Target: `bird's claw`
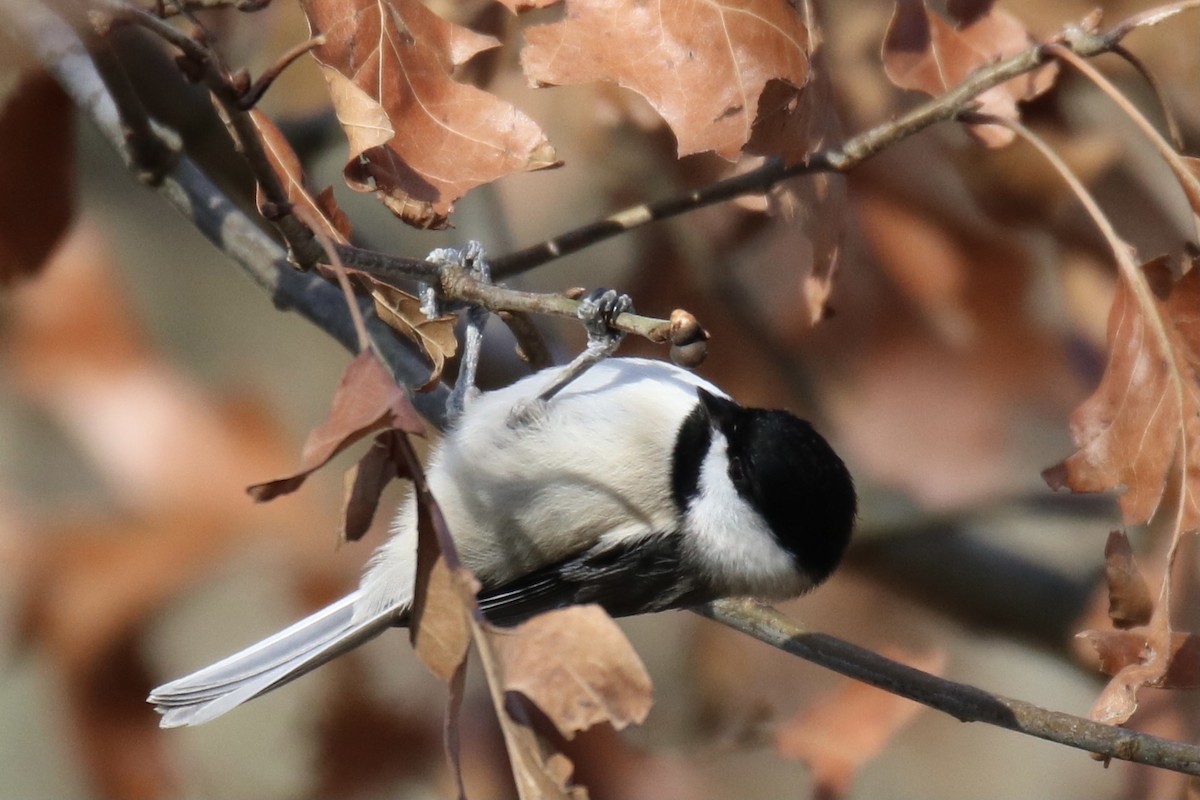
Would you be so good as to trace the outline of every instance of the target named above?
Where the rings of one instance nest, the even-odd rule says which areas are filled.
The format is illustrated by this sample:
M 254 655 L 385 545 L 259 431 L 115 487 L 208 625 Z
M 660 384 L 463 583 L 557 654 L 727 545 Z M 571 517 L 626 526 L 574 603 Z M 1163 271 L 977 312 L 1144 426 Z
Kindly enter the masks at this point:
M 597 289 L 580 299 L 577 316 L 583 323 L 588 336 L 588 348 L 608 355 L 615 351 L 626 334 L 615 327 L 615 321 L 623 313 L 632 312 L 633 306 L 631 298 L 612 289 Z

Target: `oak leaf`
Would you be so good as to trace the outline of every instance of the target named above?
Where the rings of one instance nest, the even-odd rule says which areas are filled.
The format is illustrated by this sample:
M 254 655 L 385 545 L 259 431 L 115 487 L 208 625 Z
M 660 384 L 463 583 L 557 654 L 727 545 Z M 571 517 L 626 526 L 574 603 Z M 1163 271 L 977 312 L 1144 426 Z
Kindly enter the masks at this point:
M 522 703 L 530 701 L 508 695 L 510 675 L 524 675 L 524 670 L 507 667 L 504 653 L 526 653 L 545 661 L 546 651 L 521 633 L 533 620 L 513 631 L 496 629 L 485 622 L 475 599 L 480 584 L 459 559 L 450 531 L 422 477 L 414 475 L 418 520 L 417 564 L 409 635 L 417 654 L 429 669 L 448 682 L 450 690 L 446 727 L 446 752 L 461 795 L 463 787 L 457 731 L 468 645 L 475 641 L 506 746 L 518 795 L 523 800 L 586 800 L 586 790 L 571 784 L 572 764 L 568 758 L 545 744 L 529 722 Z M 586 682 L 576 687 L 584 701 L 596 695 Z M 554 713 L 557 707 L 552 705 L 546 713 Z
M 282 132 L 268 116 L 256 108 L 249 112 L 251 121 L 257 129 L 267 158 L 279 179 L 288 201 L 300 211 L 303 221 L 310 226 L 314 225 L 332 241 L 341 244 L 348 244 L 351 231 L 349 219 L 336 203 L 330 186 L 314 197 L 307 187 L 302 163 Z M 265 197 L 259 186 L 256 192 L 256 203 L 260 211 L 264 211 Z
M 809 32 L 793 6 L 773 0 L 683 0 L 650 4 L 633 0 L 568 0 L 566 16 L 562 21 L 528 28 L 521 62 L 527 77 L 537 85 L 569 85 L 610 80 L 643 96 L 667 122 L 677 138 L 680 156 L 711 150 L 734 161 L 751 135 L 761 96 L 769 81 L 782 81 L 797 89 L 809 80 Z
M 367 435 L 382 428 L 394 428 L 419 435 L 423 433 L 423 425 L 405 390 L 398 386 L 371 350 L 367 350 L 355 358 L 347 368 L 335 392 L 330 412 L 326 419 L 311 432 L 303 447 L 300 470 L 290 476 L 251 486 L 247 490 L 256 501 L 264 502 L 296 490 L 310 474 L 325 464 L 335 455 Z
M 512 774 L 520 800 L 586 800 L 588 796 L 586 789 L 571 782 L 574 766 L 570 759 L 544 742 L 532 725 L 528 705 L 533 702 L 519 694 L 509 695 L 505 686 L 505 669 L 496 648 L 507 634 L 475 623 L 473 627 L 474 637 L 508 754 Z
M 1120 725 L 1137 709 L 1137 694 L 1143 686 L 1163 686 L 1176 667 L 1178 635 L 1171 629 L 1169 603 L 1172 559 L 1181 534 L 1200 528 L 1200 270 L 1193 266 L 1178 282 L 1173 279 L 1164 257 L 1145 264 L 1135 283 L 1120 281 L 1108 317 L 1109 361 L 1097 390 L 1071 415 L 1072 434 L 1080 450 L 1042 474 L 1051 487 L 1085 491 L 1104 491 L 1124 487 L 1120 502 L 1126 524 L 1146 523 L 1168 499 L 1160 521 L 1170 526 L 1172 539 L 1158 604 L 1152 610 L 1148 624 L 1136 629 L 1139 646 L 1107 660 L 1115 673 L 1092 707 L 1093 719 Z M 1085 633 L 1094 642 L 1131 641 L 1115 631 Z
M 951 3 L 949 11 L 960 14 L 954 26 L 926 7 L 924 0 L 897 0 L 895 11 L 885 36 L 882 55 L 886 76 L 898 87 L 937 96 L 961 84 L 973 72 L 979 68 L 1027 49 L 1033 42 L 1024 25 L 1009 13 L 991 7 L 991 3 Z M 1008 119 L 1018 119 L 1017 102 L 1033 99 L 1051 88 L 1057 74 L 1057 64 L 1050 64 L 982 92 L 975 98 L 979 112 Z M 967 131 L 989 147 L 999 147 L 1010 143 L 1015 135 L 1010 129 L 994 125 L 969 125 Z
M 447 359 L 453 357 L 457 351 L 458 343 L 454 328 L 456 318 L 453 314 L 429 319 L 421 309 L 421 300 L 408 293 L 364 275 L 372 294 L 377 316 L 388 325 L 417 344 L 432 362 L 433 368 L 427 381 L 417 391 L 425 391 L 439 381 Z
M 619 730 L 644 721 L 652 704 L 652 685 L 644 666 L 616 623 L 599 606 L 575 606 L 536 616 L 512 631 L 492 634 L 492 643 L 502 669 L 504 690 L 519 692 L 534 702 L 566 738 L 601 722 L 606 722 Z
M 1140 627 L 1127 630 L 1094 630 L 1082 632 L 1079 636 L 1093 646 L 1099 658 L 1101 671 L 1108 675 L 1115 676 L 1132 666 L 1140 666 L 1145 659 L 1150 640 L 1146 628 Z M 1164 672 L 1145 684 L 1156 688 L 1171 689 L 1200 689 L 1200 638 L 1197 634 L 1174 631 L 1170 636 L 1168 667 Z
M 1105 568 L 1109 602 L 1109 616 L 1116 628 L 1129 628 L 1150 622 L 1155 606 L 1148 586 L 1136 563 L 1128 538 L 1123 531 L 1111 531 L 1105 549 Z
M 401 219 L 420 228 L 445 228 L 454 202 L 471 189 L 508 174 L 558 165 L 553 150 L 537 124 L 510 104 L 478 88 L 454 81 L 453 70 L 481 51 L 499 45 L 498 41 L 445 21 L 416 0 L 305 0 L 302 4 L 314 36 L 323 35 L 326 42 L 313 51 L 327 81 L 335 111 L 349 139 L 350 150 L 343 176 L 356 191 L 373 191 Z
M 331 186 L 314 197 L 307 188 L 301 162 L 279 128 L 262 112 L 256 109 L 250 112 L 252 121 L 258 129 L 268 159 L 278 176 L 288 199 L 304 222 L 337 244 L 348 244 L 351 231 L 349 219 L 335 201 Z M 368 275 L 359 273 L 359 277 L 366 283 L 374 299 L 377 316 L 389 326 L 418 345 L 430 360 L 433 368 L 427 382 L 417 390 L 424 391 L 439 381 L 447 359 L 453 356 L 457 349 L 457 338 L 454 331 L 455 316 L 451 315 L 430 319 L 422 312 L 419 298 L 381 282 Z M 264 198 L 260 187 L 257 194 L 258 208 L 263 209 Z
M 401 450 L 412 447 L 402 432 L 393 429 L 377 434 L 370 449 L 344 474 L 344 494 L 339 541 L 356 541 L 366 534 L 373 520 L 384 489 L 393 479 L 411 477 Z
M 1119 500 L 1126 524 L 1146 523 L 1158 508 L 1167 488 L 1170 469 L 1181 475 L 1177 534 L 1200 528 L 1200 268 L 1194 266 L 1179 281 L 1173 282 L 1164 257 L 1149 262 L 1142 268 L 1154 292 L 1144 308 L 1133 290 L 1124 282 L 1119 283 L 1108 320 L 1109 361 L 1097 390 L 1071 416 L 1071 432 L 1080 450 L 1042 474 L 1052 489 L 1066 487 L 1077 492 L 1097 492 L 1125 488 Z

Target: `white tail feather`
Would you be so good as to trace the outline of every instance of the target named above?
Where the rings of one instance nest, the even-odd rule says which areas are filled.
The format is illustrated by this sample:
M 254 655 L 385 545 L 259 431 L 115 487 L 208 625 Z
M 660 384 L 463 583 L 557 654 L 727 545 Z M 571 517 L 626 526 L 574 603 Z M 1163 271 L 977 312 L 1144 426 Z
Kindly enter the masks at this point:
M 364 619 L 355 620 L 354 610 L 361 593 L 356 591 L 270 637 L 201 670 L 163 685 L 153 690 L 148 699 L 162 715 L 160 725 L 165 728 L 199 724 L 220 716 L 238 705 L 297 678 L 333 658 L 376 636 L 396 621 L 400 607 L 386 609 Z

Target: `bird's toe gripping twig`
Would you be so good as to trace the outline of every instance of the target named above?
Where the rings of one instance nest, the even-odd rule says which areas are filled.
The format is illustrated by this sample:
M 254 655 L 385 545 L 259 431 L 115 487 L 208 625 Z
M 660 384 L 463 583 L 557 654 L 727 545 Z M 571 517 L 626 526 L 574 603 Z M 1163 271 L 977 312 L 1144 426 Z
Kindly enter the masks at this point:
M 615 328 L 614 322 L 621 314 L 634 312 L 631 297 L 611 289 L 597 289 L 582 298 L 577 313 L 587 332 L 588 346 L 572 362 L 562 369 L 551 384 L 535 398 L 514 407 L 509 418 L 509 425 L 514 426 L 530 424 L 538 418 L 552 397 L 592 366 L 615 352 L 624 337 L 625 333 Z

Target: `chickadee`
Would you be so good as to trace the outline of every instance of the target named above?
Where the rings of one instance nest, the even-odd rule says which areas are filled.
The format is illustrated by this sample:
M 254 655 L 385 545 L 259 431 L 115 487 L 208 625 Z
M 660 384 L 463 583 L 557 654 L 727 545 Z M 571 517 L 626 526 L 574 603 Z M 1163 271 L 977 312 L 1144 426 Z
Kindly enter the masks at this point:
M 598 363 L 532 412 L 529 404 L 560 372 L 549 369 L 474 399 L 429 459 L 427 478 L 463 561 L 483 584 L 478 603 L 493 623 L 512 626 L 538 613 L 574 604 L 597 603 L 617 617 L 689 606 L 728 596 L 747 595 L 776 600 L 797 596 L 823 581 L 835 567 L 848 543 L 856 515 L 856 496 L 849 472 L 827 442 L 806 422 L 784 411 L 743 408 L 709 382 L 665 362 L 613 358 Z M 391 538 L 377 550 L 358 590 L 271 637 L 206 668 L 155 689 L 150 696 L 167 727 L 205 723 L 244 702 L 288 682 L 394 626 L 405 625 L 413 594 L 417 545 L 417 504 L 410 498 L 396 515 Z

